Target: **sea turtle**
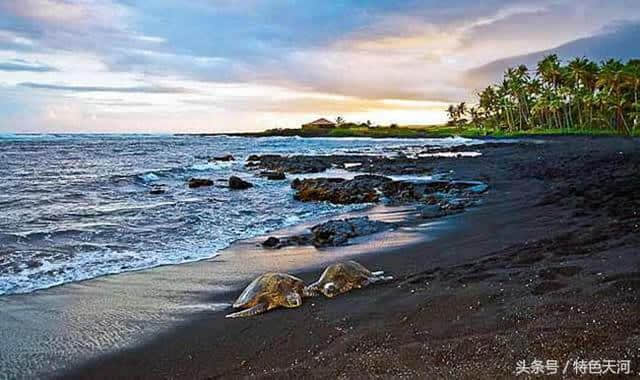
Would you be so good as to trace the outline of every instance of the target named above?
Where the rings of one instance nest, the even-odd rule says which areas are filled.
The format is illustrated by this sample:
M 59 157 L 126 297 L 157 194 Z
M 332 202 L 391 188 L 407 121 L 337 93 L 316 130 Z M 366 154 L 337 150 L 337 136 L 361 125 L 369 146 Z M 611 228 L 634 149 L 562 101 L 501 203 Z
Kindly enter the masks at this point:
M 312 294 L 316 294 L 319 292 L 330 298 L 348 291 L 354 288 L 361 288 L 370 284 L 379 282 L 392 280 L 393 277 L 383 275 L 384 271 L 372 272 L 356 261 L 348 261 L 330 265 L 325 270 L 318 281 L 312 284 L 307 287 L 307 293 Z
M 311 295 L 306 290 L 304 282 L 300 279 L 294 276 L 283 273 L 267 273 L 258 277 L 247 286 L 233 305 L 234 308 L 243 308 L 243 310 L 227 315 L 227 318 L 247 317 L 256 315 L 278 307 L 292 308 L 301 306 L 302 302 L 302 297 Z

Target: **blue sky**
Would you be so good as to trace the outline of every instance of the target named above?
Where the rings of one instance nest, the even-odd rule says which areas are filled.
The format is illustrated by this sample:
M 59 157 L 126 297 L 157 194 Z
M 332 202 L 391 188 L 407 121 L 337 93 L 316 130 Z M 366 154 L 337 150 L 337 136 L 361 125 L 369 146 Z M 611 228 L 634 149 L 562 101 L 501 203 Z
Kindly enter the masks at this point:
M 317 117 L 342 116 L 350 120 L 408 124 L 442 122 L 448 103 L 471 99 L 474 89 L 497 77 L 506 65 L 521 61 L 529 64 L 544 53 L 556 52 L 563 56 L 587 55 L 597 60 L 610 56 L 625 58 L 640 56 L 640 2 L 636 0 L 564 0 L 516 1 L 494 0 L 407 1 L 181 0 L 1 0 L 0 5 L 0 132 L 217 132 L 258 130 L 275 127 L 293 127 Z

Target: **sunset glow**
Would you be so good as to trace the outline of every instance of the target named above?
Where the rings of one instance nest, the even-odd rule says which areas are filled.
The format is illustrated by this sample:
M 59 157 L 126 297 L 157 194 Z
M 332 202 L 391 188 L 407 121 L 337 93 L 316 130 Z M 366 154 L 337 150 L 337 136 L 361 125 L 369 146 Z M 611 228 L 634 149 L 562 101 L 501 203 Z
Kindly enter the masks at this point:
M 637 1 L 545 0 L 532 5 L 521 1 L 455 2 L 435 8 L 425 2 L 316 2 L 197 0 L 187 2 L 168 0 L 145 2 L 126 0 L 7 0 L 0 2 L 0 132 L 219 132 L 254 131 L 277 127 L 293 127 L 317 117 L 340 117 L 359 122 L 369 120 L 381 124 L 428 124 L 445 122 L 445 110 L 450 103 L 472 99 L 477 86 L 499 77 L 509 59 L 524 55 L 525 62 L 550 49 L 562 56 L 585 55 L 597 60 L 607 56 L 631 57 L 640 53 L 636 40 L 640 19 L 640 5 Z M 599 45 L 598 37 L 611 34 L 620 45 Z

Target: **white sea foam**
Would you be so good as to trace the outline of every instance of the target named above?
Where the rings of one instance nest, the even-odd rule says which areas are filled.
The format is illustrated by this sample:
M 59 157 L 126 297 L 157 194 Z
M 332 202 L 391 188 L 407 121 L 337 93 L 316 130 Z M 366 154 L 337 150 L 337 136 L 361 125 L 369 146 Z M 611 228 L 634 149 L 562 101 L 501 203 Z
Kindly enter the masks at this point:
M 366 207 L 362 205 L 351 206 L 296 202 L 288 182 L 253 179 L 254 189 L 240 192 L 214 186 L 201 189 L 189 189 L 184 183 L 199 170 L 203 177 L 215 179 L 213 173 L 223 170 L 225 179 L 231 171 L 242 177 L 253 176 L 245 168 L 243 159 L 252 154 L 338 154 L 345 151 L 364 152 L 368 154 L 395 154 L 407 147 L 424 145 L 444 147 L 465 143 L 471 145 L 484 142 L 460 138 L 404 140 L 400 139 L 375 139 L 233 138 L 206 138 L 186 136 L 64 135 L 2 135 L 3 145 L 5 181 L 0 181 L 4 216 L 0 220 L 0 244 L 3 248 L 3 270 L 0 274 L 0 294 L 23 293 L 71 282 L 112 274 L 211 258 L 238 239 L 251 238 L 313 219 L 336 215 Z M 314 176 L 352 178 L 360 173 L 335 168 L 322 173 L 290 176 L 306 178 Z M 205 157 L 229 152 L 240 159 L 234 162 L 193 162 L 195 156 Z M 69 158 L 69 151 L 77 152 L 73 176 L 59 174 L 62 162 Z M 24 142 L 19 139 L 55 141 L 32 150 L 25 160 Z M 166 186 L 166 194 L 161 197 L 148 196 L 149 185 L 160 181 Z M 430 176 L 391 176 L 395 179 L 430 180 Z M 54 173 L 45 177 L 37 173 Z M 356 160 L 348 166 L 355 168 Z M 33 191 L 25 194 L 25 187 Z
M 145 182 L 151 182 L 158 181 L 159 179 L 158 175 L 157 175 L 154 173 L 146 173 L 141 176 L 141 179 Z
M 233 163 L 234 162 L 228 161 L 214 161 L 210 162 L 198 164 L 195 164 L 190 167 L 191 170 L 202 171 L 215 170 L 224 168 L 228 168 L 232 167 Z

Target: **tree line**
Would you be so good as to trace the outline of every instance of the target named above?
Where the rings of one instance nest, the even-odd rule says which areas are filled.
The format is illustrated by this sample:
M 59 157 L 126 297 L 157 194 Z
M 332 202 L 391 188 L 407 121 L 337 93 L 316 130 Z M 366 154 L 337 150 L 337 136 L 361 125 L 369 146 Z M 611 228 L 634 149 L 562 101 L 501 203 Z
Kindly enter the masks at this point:
M 530 70 L 524 65 L 507 69 L 501 83 L 494 84 L 477 93 L 477 104 L 471 107 L 464 103 L 450 106 L 447 111 L 450 119 L 450 124 L 461 126 L 469 123 L 480 128 L 514 131 L 524 131 L 536 128 L 554 129 L 609 130 L 624 134 L 633 134 L 640 123 L 640 105 L 639 101 L 640 81 L 640 59 L 630 60 L 626 63 L 613 59 L 597 63 L 585 58 L 576 58 L 563 65 L 556 55 L 548 55 L 538 63 L 536 70 Z

